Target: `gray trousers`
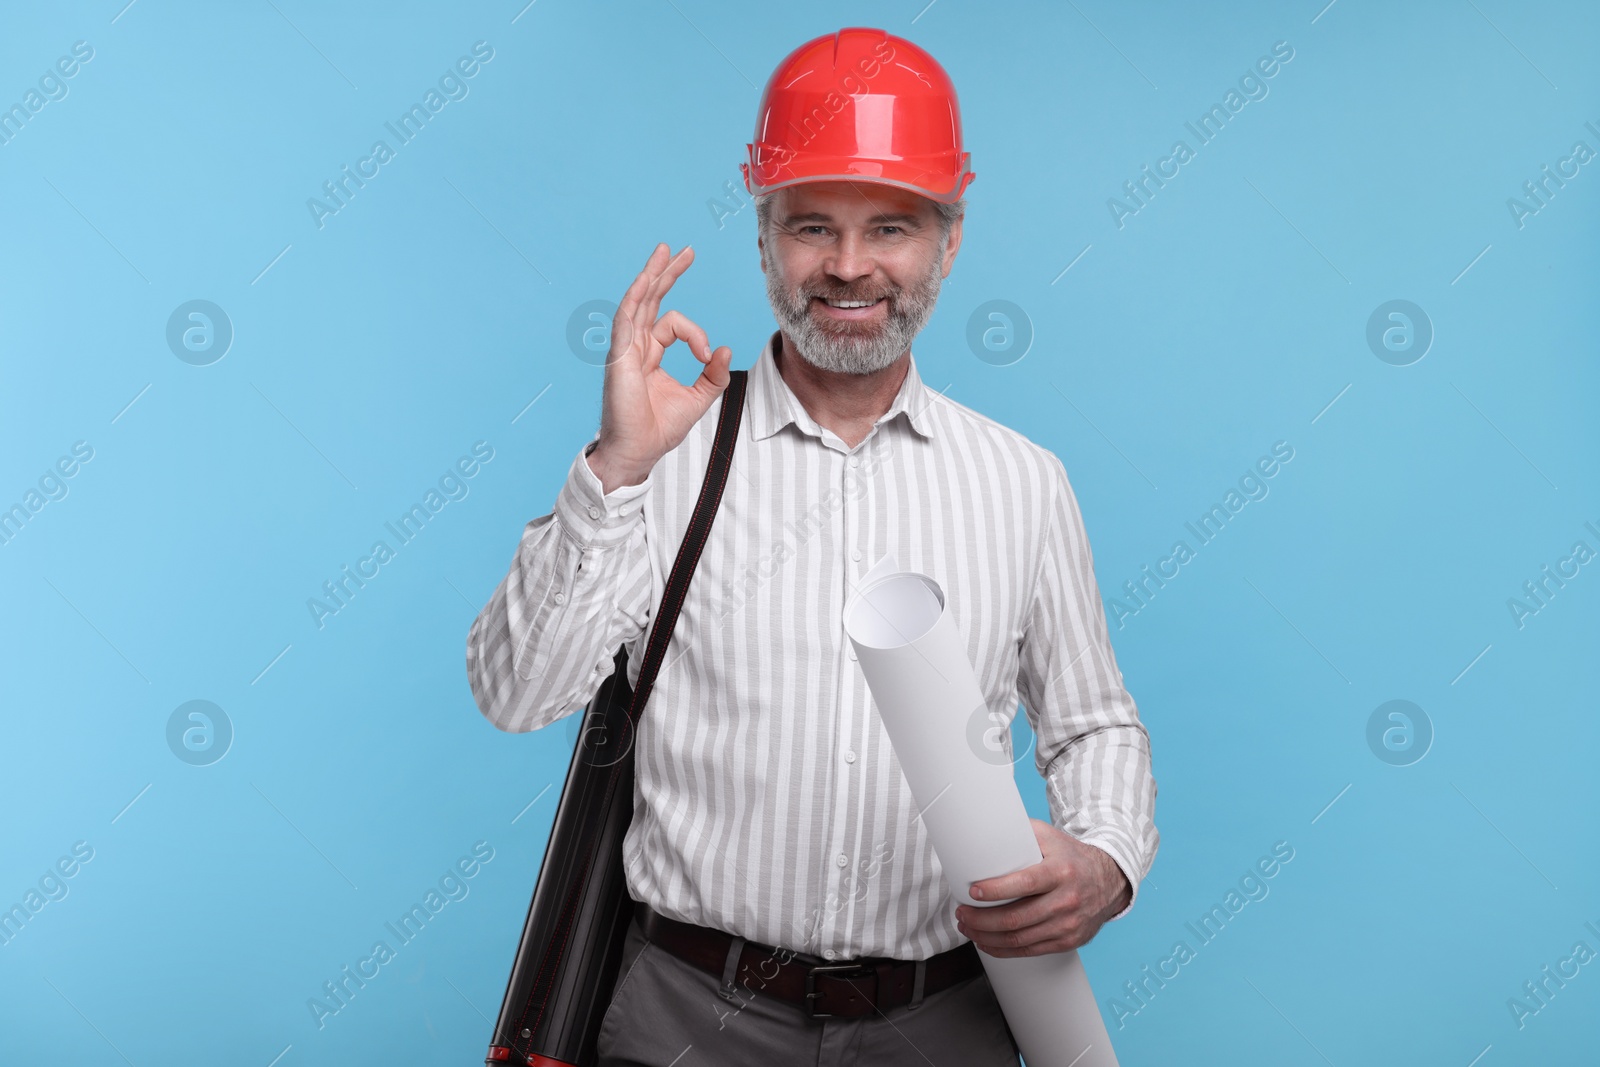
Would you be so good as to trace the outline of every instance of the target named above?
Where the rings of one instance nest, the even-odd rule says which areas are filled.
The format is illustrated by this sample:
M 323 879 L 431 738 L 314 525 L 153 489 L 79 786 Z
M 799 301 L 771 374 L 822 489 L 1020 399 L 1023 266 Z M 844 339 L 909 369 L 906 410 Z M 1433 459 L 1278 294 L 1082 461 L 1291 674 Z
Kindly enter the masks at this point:
M 717 978 L 647 941 L 636 917 L 629 928 L 617 981 L 598 1036 L 599 1067 L 703 1067 L 723 1064 L 768 1067 L 875 1065 L 905 1065 L 945 1067 L 1019 1067 L 1019 1052 L 985 973 L 899 1007 L 860 1018 L 810 1018 L 804 1007 L 735 984 L 725 998 Z M 743 944 L 735 941 L 730 956 Z

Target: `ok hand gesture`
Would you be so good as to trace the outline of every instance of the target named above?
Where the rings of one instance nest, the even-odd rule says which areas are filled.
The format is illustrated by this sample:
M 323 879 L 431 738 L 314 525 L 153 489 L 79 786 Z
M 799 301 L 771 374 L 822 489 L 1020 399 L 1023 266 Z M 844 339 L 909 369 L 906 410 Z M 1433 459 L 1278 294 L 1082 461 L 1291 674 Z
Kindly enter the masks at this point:
M 690 246 L 669 257 L 666 243 L 657 246 L 623 298 L 614 317 L 603 388 L 601 431 L 590 464 L 608 493 L 617 486 L 642 483 L 658 460 L 679 444 L 730 382 L 731 347 L 711 348 L 706 331 L 675 309 L 656 316 L 663 297 L 694 260 Z M 666 348 L 681 339 L 706 367 L 692 386 L 683 386 L 660 366 Z

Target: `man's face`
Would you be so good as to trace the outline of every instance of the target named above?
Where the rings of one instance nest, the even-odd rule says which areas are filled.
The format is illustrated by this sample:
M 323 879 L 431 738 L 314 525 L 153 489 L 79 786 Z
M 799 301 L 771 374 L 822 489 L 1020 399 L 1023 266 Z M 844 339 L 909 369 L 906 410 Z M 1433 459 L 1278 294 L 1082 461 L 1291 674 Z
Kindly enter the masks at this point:
M 942 243 L 939 215 L 933 201 L 909 191 L 868 182 L 808 182 L 773 193 L 770 230 L 758 239 L 769 298 L 780 326 L 807 362 L 833 372 L 865 374 L 882 370 L 904 354 L 927 322 L 961 241 L 961 221 L 953 223 L 948 239 Z

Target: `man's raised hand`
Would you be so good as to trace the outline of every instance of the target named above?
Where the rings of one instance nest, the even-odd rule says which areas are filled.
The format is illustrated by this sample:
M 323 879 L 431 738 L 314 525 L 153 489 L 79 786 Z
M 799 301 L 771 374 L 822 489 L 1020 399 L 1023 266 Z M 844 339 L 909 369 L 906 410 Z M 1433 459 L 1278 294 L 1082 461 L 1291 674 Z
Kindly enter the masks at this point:
M 597 446 L 589 458 L 590 466 L 602 483 L 604 492 L 642 482 L 664 454 L 678 445 L 729 383 L 732 352 L 728 345 L 712 349 L 705 330 L 676 310 L 658 314 L 661 300 L 693 261 L 693 249 L 687 246 L 671 257 L 666 243 L 654 248 L 643 270 L 630 285 L 614 316 L 603 387 L 601 429 Z M 681 339 L 705 366 L 693 386 L 683 386 L 660 366 L 666 348 Z

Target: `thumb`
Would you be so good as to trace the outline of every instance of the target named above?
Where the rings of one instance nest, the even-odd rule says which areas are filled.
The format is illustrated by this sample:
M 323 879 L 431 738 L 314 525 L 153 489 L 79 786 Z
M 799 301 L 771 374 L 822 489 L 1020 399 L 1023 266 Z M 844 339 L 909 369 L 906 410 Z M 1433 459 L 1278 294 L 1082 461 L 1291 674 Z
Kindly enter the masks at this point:
M 725 390 L 731 380 L 731 369 L 732 349 L 728 346 L 721 346 L 712 352 L 694 387 L 707 405 Z

